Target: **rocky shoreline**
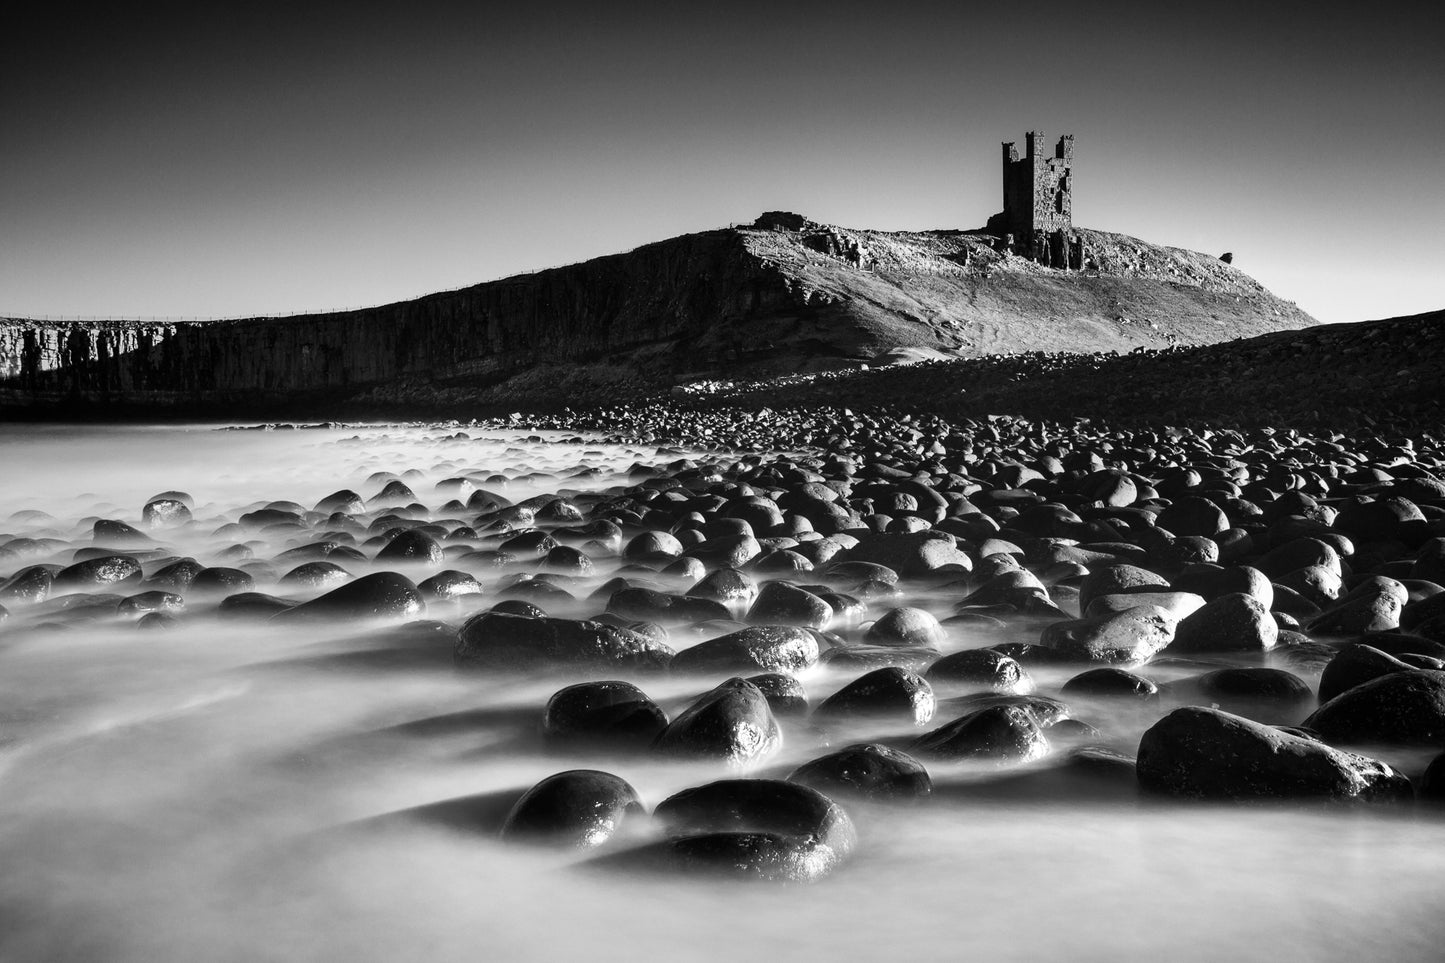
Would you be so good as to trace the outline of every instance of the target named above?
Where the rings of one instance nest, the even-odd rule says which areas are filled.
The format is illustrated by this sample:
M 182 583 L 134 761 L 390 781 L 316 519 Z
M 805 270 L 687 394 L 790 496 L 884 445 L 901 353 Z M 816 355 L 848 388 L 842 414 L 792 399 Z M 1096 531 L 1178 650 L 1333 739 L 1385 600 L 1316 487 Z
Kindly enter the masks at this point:
M 810 881 L 836 870 L 857 848 L 854 808 L 919 801 L 941 787 L 1030 778 L 1035 792 L 1137 797 L 1442 804 L 1445 788 L 1445 446 L 1431 430 L 1303 431 L 1288 429 L 1142 427 L 1087 421 L 947 417 L 882 408 L 753 410 L 658 403 L 648 407 L 504 419 L 524 446 L 531 427 L 601 430 L 602 440 L 697 445 L 711 456 L 663 448 L 603 490 L 577 490 L 557 476 L 544 494 L 509 500 L 507 476 L 460 469 L 423 496 L 405 476 L 376 474 L 369 495 L 343 488 L 310 508 L 289 501 L 227 512 L 201 556 L 178 557 L 170 545 L 205 534 L 185 492 L 157 494 L 132 518 L 97 518 L 82 526 L 30 513 L 10 516 L 0 541 L 0 629 L 14 640 L 104 623 L 162 632 L 211 618 L 273 632 L 298 625 L 351 626 L 467 673 L 556 677 L 559 689 L 520 730 L 601 759 L 678 758 L 709 766 L 716 778 L 648 807 L 622 771 L 569 769 L 468 818 L 472 830 L 600 854 L 601 867 Z M 692 680 L 695 696 L 672 711 L 646 694 L 658 678 Z M 817 749 L 793 772 L 767 768 L 781 743 Z M 1114 725 L 1121 704 L 1147 719 L 1142 734 Z M 450 441 L 465 445 L 469 428 L 454 425 Z

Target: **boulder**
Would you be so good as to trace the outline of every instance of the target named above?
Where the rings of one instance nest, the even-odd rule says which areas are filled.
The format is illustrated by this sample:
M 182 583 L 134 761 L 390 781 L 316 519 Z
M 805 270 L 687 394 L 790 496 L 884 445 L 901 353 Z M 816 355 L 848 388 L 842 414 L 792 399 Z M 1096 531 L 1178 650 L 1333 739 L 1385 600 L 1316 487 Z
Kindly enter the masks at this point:
M 510 842 L 539 843 L 577 849 L 588 849 L 607 843 L 618 831 L 624 822 L 645 816 L 646 812 L 635 790 L 624 780 L 613 774 L 596 770 L 572 770 L 547 777 L 529 789 L 515 804 L 505 820 L 500 832 L 501 838 Z
M 932 780 L 922 763 L 902 751 L 875 743 L 862 743 L 852 745 L 805 763 L 788 776 L 788 781 L 805 785 L 833 797 L 857 797 L 871 800 L 896 801 L 915 799 L 928 796 L 932 790 Z
M 524 670 L 543 668 L 590 668 L 621 667 L 642 670 L 665 668 L 672 659 L 672 649 L 644 634 L 599 622 L 519 615 L 490 611 L 473 616 L 459 629 L 454 655 L 457 666 L 465 668 Z
M 764 759 L 781 745 L 782 734 L 766 698 L 758 688 L 741 678 L 732 678 L 702 696 L 676 718 L 659 735 L 653 747 L 666 754 L 720 759 L 733 766 L 744 766 Z
M 1145 732 L 1140 743 L 1136 765 L 1140 786 L 1153 792 L 1206 799 L 1309 798 L 1379 800 L 1408 800 L 1411 794 L 1410 782 L 1384 762 L 1334 749 L 1318 742 L 1215 709 L 1191 706 L 1174 710 Z
M 1387 674 L 1348 689 L 1319 707 L 1303 724 L 1331 742 L 1347 744 L 1385 744 L 1445 746 L 1445 671 L 1411 669 Z

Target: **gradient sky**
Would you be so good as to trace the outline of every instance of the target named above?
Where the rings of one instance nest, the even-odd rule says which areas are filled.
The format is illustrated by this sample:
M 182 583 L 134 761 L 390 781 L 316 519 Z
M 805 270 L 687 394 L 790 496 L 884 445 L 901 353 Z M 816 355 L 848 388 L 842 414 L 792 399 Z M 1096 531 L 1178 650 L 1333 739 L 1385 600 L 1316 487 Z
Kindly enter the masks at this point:
M 0 315 L 233 316 L 382 303 L 607 253 L 784 209 L 843 226 L 897 229 L 976 227 L 1000 207 L 999 144 L 1033 127 L 1076 134 L 1075 223 L 1213 253 L 1234 251 L 1236 265 L 1325 322 L 1381 317 L 1445 308 L 1445 66 L 1430 6 L 1226 3 L 871 3 L 507 4 L 308 4 L 114 4 L 98 12 L 56 13 L 57 4 L 7 5 L 0 28 Z

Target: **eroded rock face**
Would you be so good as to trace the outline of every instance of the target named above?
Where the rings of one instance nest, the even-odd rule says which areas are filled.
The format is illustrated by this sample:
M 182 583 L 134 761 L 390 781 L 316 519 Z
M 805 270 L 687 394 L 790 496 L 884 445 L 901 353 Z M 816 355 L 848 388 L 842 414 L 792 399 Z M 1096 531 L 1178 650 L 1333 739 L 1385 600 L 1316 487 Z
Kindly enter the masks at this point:
M 1318 742 L 1215 709 L 1185 706 L 1169 714 L 1148 730 L 1141 739 L 1136 766 L 1140 785 L 1154 792 L 1207 799 L 1310 798 L 1380 800 L 1406 800 L 1412 796 L 1409 780 L 1385 763 L 1335 749 Z

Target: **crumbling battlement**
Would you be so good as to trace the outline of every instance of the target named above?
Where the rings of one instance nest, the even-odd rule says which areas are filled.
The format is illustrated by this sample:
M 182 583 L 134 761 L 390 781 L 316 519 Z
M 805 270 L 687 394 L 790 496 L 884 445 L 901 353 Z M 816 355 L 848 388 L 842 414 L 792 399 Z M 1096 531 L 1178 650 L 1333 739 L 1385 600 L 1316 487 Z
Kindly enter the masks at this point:
M 1021 159 L 1015 142 L 1002 143 L 1003 211 L 989 220 L 989 229 L 1003 239 L 1007 249 L 1050 267 L 1080 269 L 1086 257 L 1072 227 L 1072 175 L 1074 138 L 1072 134 L 1059 137 L 1050 156 L 1045 153 L 1046 138 L 1043 131 L 1028 131 L 1025 153 Z

